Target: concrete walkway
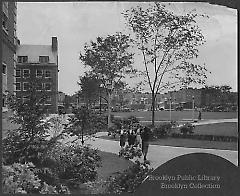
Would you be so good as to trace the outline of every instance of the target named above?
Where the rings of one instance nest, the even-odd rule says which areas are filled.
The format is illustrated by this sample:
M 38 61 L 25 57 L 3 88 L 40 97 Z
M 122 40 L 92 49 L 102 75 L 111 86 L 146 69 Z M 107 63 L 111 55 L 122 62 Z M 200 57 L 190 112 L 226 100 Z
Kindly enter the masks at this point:
M 236 123 L 238 122 L 238 119 L 236 118 L 233 119 L 218 119 L 204 120 L 204 119 L 195 123 L 191 123 L 194 125 L 202 125 L 209 124 L 224 123 L 229 123 L 227 122 Z
M 205 119 L 207 120 L 203 119 L 199 121 L 196 119 L 194 119 L 194 123 L 192 119 L 184 119 L 177 121 L 183 123 L 190 122 L 194 125 L 198 125 L 213 124 L 219 123 L 232 122 L 236 122 L 237 124 L 238 120 L 237 118 L 232 118 L 234 119 Z M 142 121 L 140 119 L 140 123 L 151 123 L 151 121 L 150 120 L 146 120 Z M 156 123 L 165 122 L 169 122 L 169 120 L 163 120 L 159 121 L 155 121 Z
M 194 153 L 208 153 L 212 154 L 217 155 L 226 159 L 236 165 L 238 165 L 238 151 L 224 150 L 211 149 L 193 148 L 178 147 L 166 146 L 154 145 L 150 145 L 149 148 L 148 156 L 147 157 L 150 162 L 151 166 L 151 167 L 155 168 L 174 158 L 185 154 Z M 94 148 L 98 149 L 102 151 L 109 152 L 116 154 L 118 154 L 118 153 L 120 149 L 119 142 L 117 141 L 107 140 L 99 138 L 97 137 L 103 136 L 107 134 L 107 132 L 100 132 L 96 134 L 96 138 L 89 140 L 85 141 L 86 144 L 89 144 Z M 73 138 L 69 139 L 67 140 L 72 140 Z

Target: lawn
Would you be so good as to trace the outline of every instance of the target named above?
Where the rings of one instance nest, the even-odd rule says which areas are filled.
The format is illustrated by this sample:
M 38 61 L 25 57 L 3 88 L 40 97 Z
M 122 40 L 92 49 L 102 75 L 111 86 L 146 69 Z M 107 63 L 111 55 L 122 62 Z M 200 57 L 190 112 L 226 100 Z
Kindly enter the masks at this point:
M 111 153 L 99 151 L 99 155 L 101 156 L 102 160 L 102 167 L 101 167 L 97 169 L 98 175 L 98 177 L 96 181 L 92 183 L 91 182 L 91 187 L 90 187 L 85 184 L 81 185 L 79 189 L 71 190 L 71 194 L 98 194 L 103 193 L 106 184 L 105 181 L 106 181 L 108 177 L 116 175 L 118 172 L 122 172 L 126 169 L 134 164 L 133 162 L 120 157 L 118 155 Z
M 207 119 L 229 119 L 236 118 L 238 117 L 237 112 L 202 112 L 202 119 L 206 120 Z M 151 119 L 152 114 L 151 111 L 140 111 L 138 112 L 112 112 L 113 115 L 117 117 L 123 117 L 136 116 L 141 121 L 150 121 Z M 191 120 L 192 118 L 192 111 L 171 111 L 171 119 L 175 121 L 184 120 Z M 170 112 L 168 111 L 156 111 L 155 114 L 155 120 L 158 121 L 165 121 L 170 119 Z M 198 117 L 198 112 L 195 111 L 194 114 L 194 119 L 197 119 Z
M 207 135 L 211 135 L 228 136 L 238 136 L 238 130 L 237 123 L 231 122 L 228 122 L 224 123 L 220 123 L 212 124 L 200 125 L 196 126 L 194 130 L 194 134 Z

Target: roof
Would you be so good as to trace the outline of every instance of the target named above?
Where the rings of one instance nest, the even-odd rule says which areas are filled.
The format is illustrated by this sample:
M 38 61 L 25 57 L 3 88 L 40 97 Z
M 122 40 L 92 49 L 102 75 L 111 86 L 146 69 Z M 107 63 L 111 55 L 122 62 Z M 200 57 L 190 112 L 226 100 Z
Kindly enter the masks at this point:
M 35 63 L 39 61 L 39 56 L 49 56 L 49 63 L 53 63 L 57 64 L 57 52 L 53 52 L 52 50 L 52 46 L 50 45 L 19 45 L 17 48 L 17 56 L 28 56 L 28 60 L 31 64 L 32 63 L 36 62 Z

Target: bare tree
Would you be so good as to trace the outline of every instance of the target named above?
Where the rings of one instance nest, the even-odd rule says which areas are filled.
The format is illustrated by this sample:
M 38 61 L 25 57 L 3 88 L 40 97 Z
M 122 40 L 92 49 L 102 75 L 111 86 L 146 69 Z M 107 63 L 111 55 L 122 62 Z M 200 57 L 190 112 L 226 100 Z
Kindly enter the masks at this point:
M 152 124 L 154 127 L 155 102 L 157 94 L 163 90 L 174 88 L 181 85 L 188 85 L 192 83 L 204 84 L 205 82 L 207 70 L 204 65 L 194 64 L 193 60 L 198 57 L 198 47 L 204 44 L 204 38 L 197 24 L 196 19 L 199 15 L 195 13 L 188 13 L 185 15 L 177 15 L 167 9 L 166 6 L 158 2 L 155 2 L 145 9 L 139 6 L 130 9 L 123 13 L 126 20 L 126 24 L 128 25 L 135 36 L 134 41 L 135 44 L 140 51 L 143 58 L 145 84 L 148 84 L 152 95 Z

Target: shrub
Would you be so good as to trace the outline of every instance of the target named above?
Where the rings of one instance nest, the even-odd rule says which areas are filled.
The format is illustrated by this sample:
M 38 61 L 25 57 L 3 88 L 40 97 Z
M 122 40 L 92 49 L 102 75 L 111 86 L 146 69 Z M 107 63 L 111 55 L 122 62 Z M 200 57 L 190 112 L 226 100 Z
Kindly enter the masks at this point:
M 176 127 L 177 123 L 173 121 L 172 122 L 166 123 L 164 123 L 154 128 L 153 129 L 153 136 L 156 138 L 161 138 L 169 136 L 172 134 L 174 128 Z
M 139 159 L 142 155 L 142 151 L 141 148 L 138 147 L 126 146 L 120 150 L 119 155 L 124 157 L 125 158 L 129 160 L 130 159 L 134 159 L 132 158 L 139 157 Z
M 59 189 L 48 184 L 44 182 L 42 182 L 34 172 L 35 170 L 35 166 L 31 163 L 19 164 L 21 163 L 16 163 L 7 166 L 3 164 L 2 171 L 3 176 L 2 181 L 3 193 L 8 194 L 23 193 L 27 194 L 31 193 L 52 194 L 65 193 L 70 194 L 70 192 L 66 186 L 61 185 Z
M 184 125 L 180 127 L 180 132 L 184 135 L 188 135 L 193 134 L 193 129 L 196 127 L 190 123 L 188 123 L 184 124 Z
M 106 186 L 106 192 L 109 193 L 114 194 L 118 193 L 127 192 L 131 193 L 135 191 L 136 189 L 150 173 L 152 171 L 147 163 L 141 163 L 138 161 L 136 161 L 134 165 L 130 167 L 126 170 L 115 177 L 110 177 L 107 182 L 108 182 Z
M 56 173 L 61 181 L 71 186 L 77 185 L 79 183 L 84 183 L 86 182 L 95 180 L 97 176 L 97 173 L 96 168 L 101 166 L 101 158 L 98 154 L 97 150 L 92 149 L 87 146 L 83 146 L 75 145 L 65 146 L 59 145 L 59 146 L 51 151 L 48 156 L 51 161 L 52 159 L 55 163 L 51 169 Z
M 139 120 L 134 116 L 130 116 L 127 118 L 121 118 L 123 119 L 119 118 L 114 118 L 112 121 L 112 123 L 117 127 L 115 128 L 120 129 L 122 125 L 126 126 L 135 125 L 133 124 L 138 124 L 139 122 Z

